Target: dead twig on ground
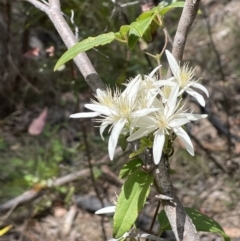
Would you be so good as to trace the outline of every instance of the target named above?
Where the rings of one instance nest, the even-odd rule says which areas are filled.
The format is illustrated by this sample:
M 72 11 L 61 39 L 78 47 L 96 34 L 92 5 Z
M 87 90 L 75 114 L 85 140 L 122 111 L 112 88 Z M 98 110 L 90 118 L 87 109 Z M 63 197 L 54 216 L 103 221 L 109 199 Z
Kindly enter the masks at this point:
M 16 207 L 24 204 L 35 199 L 41 195 L 44 189 L 51 187 L 55 187 L 63 185 L 76 180 L 80 178 L 80 177 L 84 177 L 89 176 L 90 172 L 89 169 L 85 169 L 80 171 L 74 172 L 63 177 L 61 177 L 57 179 L 48 187 L 46 186 L 39 190 L 35 190 L 34 188 L 25 192 L 17 197 L 14 198 L 0 205 L 0 212 L 2 212 L 11 209 L 12 207 Z
M 51 183 L 51 185 L 43 187 L 39 190 L 34 189 L 34 188 L 23 193 L 17 197 L 14 198 L 8 201 L 3 204 L 0 204 L 0 212 L 3 212 L 9 210 L 12 212 L 17 206 L 22 205 L 31 201 L 42 195 L 43 191 L 47 189 L 48 188 L 52 188 L 64 185 L 71 182 L 75 181 L 82 177 L 87 177 L 91 174 L 89 169 L 84 169 L 79 171 L 73 172 L 65 176 L 58 178 Z M 97 166 L 102 165 L 101 169 L 105 176 L 105 177 L 111 179 L 109 180 L 114 180 L 114 182 L 118 185 L 122 184 L 122 181 L 107 168 L 106 167 L 106 160 L 109 159 L 108 155 L 105 155 L 96 162 L 97 161 L 91 160 L 92 165 Z M 3 219 L 5 220 L 11 213 L 8 213 Z M 116 152 L 116 153 L 120 153 L 120 148 L 118 148 Z

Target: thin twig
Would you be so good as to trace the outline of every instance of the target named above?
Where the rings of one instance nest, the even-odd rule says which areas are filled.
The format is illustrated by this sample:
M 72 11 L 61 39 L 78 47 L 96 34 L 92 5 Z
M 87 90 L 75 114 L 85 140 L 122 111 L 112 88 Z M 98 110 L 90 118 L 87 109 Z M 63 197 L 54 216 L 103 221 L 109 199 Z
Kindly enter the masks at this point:
M 181 61 L 182 59 L 186 41 L 189 30 L 197 14 L 199 7 L 200 0 L 194 0 L 196 1 L 190 0 L 186 0 L 185 3 L 181 16 L 173 42 L 172 53 L 175 58 L 177 61 Z
M 91 161 L 91 152 L 89 144 L 87 139 L 86 126 L 84 125 L 84 121 L 81 120 L 80 122 L 83 138 L 84 143 L 86 150 L 86 154 L 89 167 L 90 171 L 90 175 L 92 183 L 93 186 L 96 194 L 98 198 L 101 203 L 102 207 L 104 207 L 104 203 L 99 191 L 97 185 L 94 175 L 93 167 Z M 107 238 L 106 231 L 104 227 L 104 218 L 102 215 L 101 220 L 101 226 L 103 235 L 105 241 Z
M 44 188 L 48 188 L 48 186 L 44 187 L 43 186 L 41 190 L 37 190 L 33 189 L 29 190 L 14 198 L 0 205 L 0 212 L 11 209 L 11 208 L 16 206 L 21 205 L 35 199 L 41 195 Z M 61 177 L 49 184 L 49 187 L 55 187 L 60 186 L 78 179 L 81 177 L 86 176 L 88 176 L 90 173 L 89 169 L 82 169 L 84 170 L 74 172 L 63 177 Z
M 32 4 L 37 8 L 42 11 L 46 13 L 54 25 L 60 36 L 63 41 L 67 47 L 68 49 L 72 47 L 77 43 L 77 39 L 75 38 L 74 34 L 65 20 L 63 16 L 60 8 L 60 4 L 59 0 L 49 0 L 49 6 L 46 5 L 39 1 L 35 0 L 25 0 Z M 79 54 L 73 59 L 84 78 L 87 83 L 91 88 L 93 92 L 96 92 L 96 89 L 101 88 L 99 89 L 104 89 L 106 88 L 104 84 L 97 73 L 88 57 L 87 56 L 84 52 Z
M 155 222 L 158 214 L 161 203 L 161 201 L 159 200 L 155 211 L 154 216 L 152 220 L 152 222 L 149 229 L 149 233 L 151 233 Z M 148 241 L 147 239 L 146 241 Z
M 12 68 L 16 73 L 17 74 L 18 74 L 23 81 L 33 89 L 33 91 L 37 93 L 38 94 L 39 94 L 42 92 L 31 83 L 30 82 L 20 71 L 15 64 L 10 54 L 8 57 L 9 63 L 10 63 Z

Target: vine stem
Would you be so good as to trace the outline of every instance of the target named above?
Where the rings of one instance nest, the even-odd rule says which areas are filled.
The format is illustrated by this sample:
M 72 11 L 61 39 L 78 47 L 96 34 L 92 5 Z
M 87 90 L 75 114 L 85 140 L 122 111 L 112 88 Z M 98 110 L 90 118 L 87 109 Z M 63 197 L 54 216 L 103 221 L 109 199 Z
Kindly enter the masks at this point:
M 170 197 L 174 199 L 172 201 L 166 200 L 162 200 L 164 211 L 165 211 L 177 241 L 198 241 L 199 237 L 197 233 L 196 228 L 192 221 L 186 213 L 186 212 L 178 197 L 175 195 L 168 171 L 169 166 L 168 159 L 163 155 L 162 159 L 153 171 L 154 178 L 157 185 L 157 192 Z M 188 33 L 191 26 L 197 14 L 199 7 L 200 0 L 186 0 L 184 6 L 173 42 L 172 53 L 177 61 L 181 61 L 182 59 Z M 169 70 L 167 75 L 170 75 L 170 70 Z

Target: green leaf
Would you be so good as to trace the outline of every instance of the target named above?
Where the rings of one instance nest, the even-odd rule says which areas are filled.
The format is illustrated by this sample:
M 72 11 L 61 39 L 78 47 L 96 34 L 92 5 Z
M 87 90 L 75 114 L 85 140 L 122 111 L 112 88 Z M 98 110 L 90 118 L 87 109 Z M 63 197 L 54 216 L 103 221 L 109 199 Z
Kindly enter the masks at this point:
M 133 159 L 129 161 L 124 165 L 120 171 L 119 176 L 122 179 L 128 176 L 138 169 L 142 164 L 142 160 L 140 158 L 137 158 Z
M 126 150 L 128 143 L 126 139 L 127 137 L 123 135 L 121 135 L 118 140 L 118 143 L 124 152 Z
M 141 170 L 137 170 L 131 174 L 123 186 L 120 194 L 118 200 L 114 217 L 113 236 L 115 238 L 119 238 L 131 229 L 136 220 L 138 213 L 143 207 L 150 190 L 150 186 L 153 180 L 153 176 L 148 174 Z
M 168 172 L 170 175 L 178 173 L 173 169 L 169 168 Z
M 122 26 L 121 27 L 119 33 L 126 41 L 128 38 L 128 33 L 131 27 L 128 25 L 124 25 Z
M 72 47 L 63 54 L 56 64 L 54 68 L 54 71 L 58 69 L 60 66 L 64 64 L 68 61 L 72 59 L 77 55 L 80 53 L 101 45 L 105 45 L 112 42 L 115 38 L 115 34 L 113 32 L 109 32 L 109 33 L 98 35 L 100 36 L 94 37 L 90 37 L 79 42 Z
M 195 225 L 197 231 L 201 231 L 206 232 L 216 233 L 220 235 L 224 238 L 225 241 L 230 241 L 230 237 L 226 234 L 221 226 L 214 220 L 198 211 L 198 210 L 191 208 L 185 208 L 186 211 L 189 216 L 192 220 L 194 225 Z M 161 226 L 161 230 L 163 231 L 167 230 L 171 230 L 171 227 L 167 218 L 166 214 L 164 210 L 163 210 L 159 213 L 158 218 L 158 220 Z
M 132 23 L 131 25 L 130 23 L 131 29 L 134 28 L 137 33 L 138 36 L 141 37 L 142 37 L 145 32 L 149 27 L 151 23 L 155 16 L 156 15 L 152 15 L 152 16 L 145 19 L 140 20 L 136 20 L 138 21 Z
M 129 157 L 130 159 L 140 154 L 147 148 L 152 148 L 153 144 L 153 142 L 146 137 L 144 137 L 140 139 L 140 144 L 139 149 L 131 153 Z
M 158 12 L 163 16 L 170 10 L 173 8 L 175 8 L 179 7 L 183 8 L 185 3 L 184 1 L 177 1 L 179 2 L 175 2 L 163 8 Z
M 152 8 L 151 10 L 141 13 L 137 19 L 136 18 L 137 21 L 145 19 L 150 17 L 154 14 L 158 12 L 157 9 L 157 7 Z
M 128 47 L 130 50 L 133 50 L 137 42 L 141 36 L 139 35 L 138 31 L 137 31 L 133 28 L 131 28 L 129 32 L 128 43 L 127 41 Z
M 153 20 L 155 16 L 156 15 L 152 15 L 147 18 L 143 19 L 137 19 L 137 21 L 132 23 L 130 26 L 131 26 L 131 28 L 129 32 L 128 46 L 130 49 L 131 50 L 134 48 L 139 38 L 143 37 L 144 35 L 148 36 L 148 39 L 152 37 L 149 37 L 149 36 L 151 32 L 150 27 Z

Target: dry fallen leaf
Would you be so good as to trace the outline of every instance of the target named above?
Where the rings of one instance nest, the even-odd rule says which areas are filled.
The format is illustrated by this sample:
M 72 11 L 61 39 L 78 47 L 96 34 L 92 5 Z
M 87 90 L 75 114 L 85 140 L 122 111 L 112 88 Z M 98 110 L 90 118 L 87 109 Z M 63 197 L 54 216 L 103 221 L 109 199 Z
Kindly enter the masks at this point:
M 28 131 L 29 134 L 32 135 L 36 135 L 34 136 L 41 134 L 43 130 L 46 123 L 46 120 L 48 111 L 47 106 L 40 114 L 37 118 L 33 119 L 33 120 L 29 126 Z

